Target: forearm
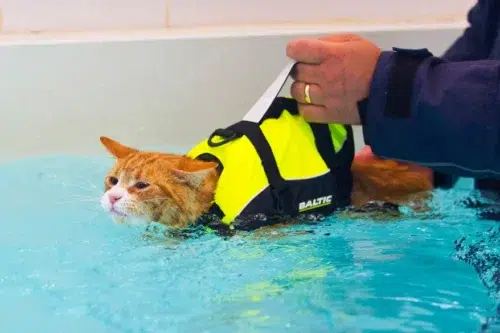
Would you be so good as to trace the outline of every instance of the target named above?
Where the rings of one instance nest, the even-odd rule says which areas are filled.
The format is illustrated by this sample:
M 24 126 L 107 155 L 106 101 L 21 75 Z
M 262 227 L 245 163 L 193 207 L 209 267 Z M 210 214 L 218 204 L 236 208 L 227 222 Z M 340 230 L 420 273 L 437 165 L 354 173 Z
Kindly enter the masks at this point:
M 500 129 L 500 106 L 498 92 L 498 86 L 500 79 L 500 61 L 447 62 L 435 57 L 427 58 L 417 66 L 414 74 L 405 72 L 404 60 L 398 61 L 399 71 L 394 67 L 396 52 L 383 52 L 375 72 L 367 105 L 361 112 L 365 141 L 377 156 L 411 162 L 431 167 L 435 170 L 454 174 L 459 176 L 470 177 L 500 175 L 499 141 Z M 414 77 L 403 77 L 411 74 Z

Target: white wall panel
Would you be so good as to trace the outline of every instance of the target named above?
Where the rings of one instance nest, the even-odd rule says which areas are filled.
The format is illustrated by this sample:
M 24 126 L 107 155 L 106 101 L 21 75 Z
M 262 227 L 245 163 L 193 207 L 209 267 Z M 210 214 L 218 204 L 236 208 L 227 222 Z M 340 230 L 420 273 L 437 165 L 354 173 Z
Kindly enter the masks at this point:
M 78 40 L 78 36 L 72 36 L 69 42 L 36 36 L 21 42 L 16 40 L 0 42 L 0 114 L 2 118 L 0 125 L 0 162 L 21 158 L 51 154 L 106 154 L 98 140 L 100 135 L 107 135 L 139 147 L 160 147 L 183 151 L 205 137 L 216 128 L 226 126 L 242 117 L 276 77 L 286 63 L 285 46 L 290 39 L 311 34 L 298 31 L 289 31 L 285 34 L 276 32 L 248 37 L 247 33 L 229 36 L 202 34 L 189 36 L 161 37 L 146 34 L 132 38 L 104 38 L 99 32 L 92 38 Z M 437 28 L 374 31 L 362 32 L 364 36 L 373 40 L 382 47 L 427 47 L 437 54 L 442 53 L 462 31 L 462 27 L 450 28 Z M 362 147 L 361 132 L 356 129 L 358 148 Z M 328 33 L 332 30 L 316 30 L 315 35 Z M 289 95 L 286 88 L 282 94 Z

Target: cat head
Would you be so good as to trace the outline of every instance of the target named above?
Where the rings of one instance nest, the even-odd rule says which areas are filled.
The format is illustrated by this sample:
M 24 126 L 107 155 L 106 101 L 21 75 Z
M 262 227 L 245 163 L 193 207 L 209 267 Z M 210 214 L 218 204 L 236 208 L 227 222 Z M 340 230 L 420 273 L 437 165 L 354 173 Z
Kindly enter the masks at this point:
M 104 193 L 101 198 L 101 206 L 117 221 L 138 220 L 147 223 L 152 221 L 173 227 L 183 228 L 207 211 L 212 202 L 218 176 L 216 163 L 196 160 L 180 155 L 152 152 L 146 152 L 125 146 L 107 137 L 101 137 L 100 141 L 115 159 L 115 163 L 106 176 L 104 182 Z

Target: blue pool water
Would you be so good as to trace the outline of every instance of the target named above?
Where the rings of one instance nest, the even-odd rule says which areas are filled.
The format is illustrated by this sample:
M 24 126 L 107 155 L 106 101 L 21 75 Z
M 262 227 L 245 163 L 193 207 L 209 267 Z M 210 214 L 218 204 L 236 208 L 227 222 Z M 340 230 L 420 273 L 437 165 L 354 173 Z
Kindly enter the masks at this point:
M 487 322 L 486 332 L 495 332 L 499 291 L 500 236 L 498 230 L 500 223 L 478 218 L 475 210 L 462 207 L 456 203 L 464 193 L 436 192 L 435 215 L 410 216 L 399 221 L 381 222 L 329 218 L 318 224 L 295 226 L 281 230 L 281 234 L 243 233 L 227 241 L 212 234 L 189 240 L 173 240 L 154 230 L 146 231 L 144 227 L 114 224 L 99 207 L 102 179 L 112 161 L 106 158 L 53 157 L 14 162 L 0 167 L 0 193 L 2 230 L 0 234 L 0 332 L 94 332 L 180 332 L 184 333 L 267 332 L 479 332 Z

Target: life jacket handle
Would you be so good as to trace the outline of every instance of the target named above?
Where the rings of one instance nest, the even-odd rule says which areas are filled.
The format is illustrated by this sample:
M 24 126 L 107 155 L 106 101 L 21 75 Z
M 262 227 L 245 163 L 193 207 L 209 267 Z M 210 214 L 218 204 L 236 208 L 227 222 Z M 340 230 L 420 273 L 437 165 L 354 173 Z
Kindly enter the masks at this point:
M 296 63 L 296 62 L 290 60 L 286 66 L 282 70 L 274 81 L 266 90 L 256 103 L 252 107 L 243 118 L 242 120 L 257 123 L 261 121 L 271 106 L 278 95 L 281 91 L 283 87 L 290 75 Z

